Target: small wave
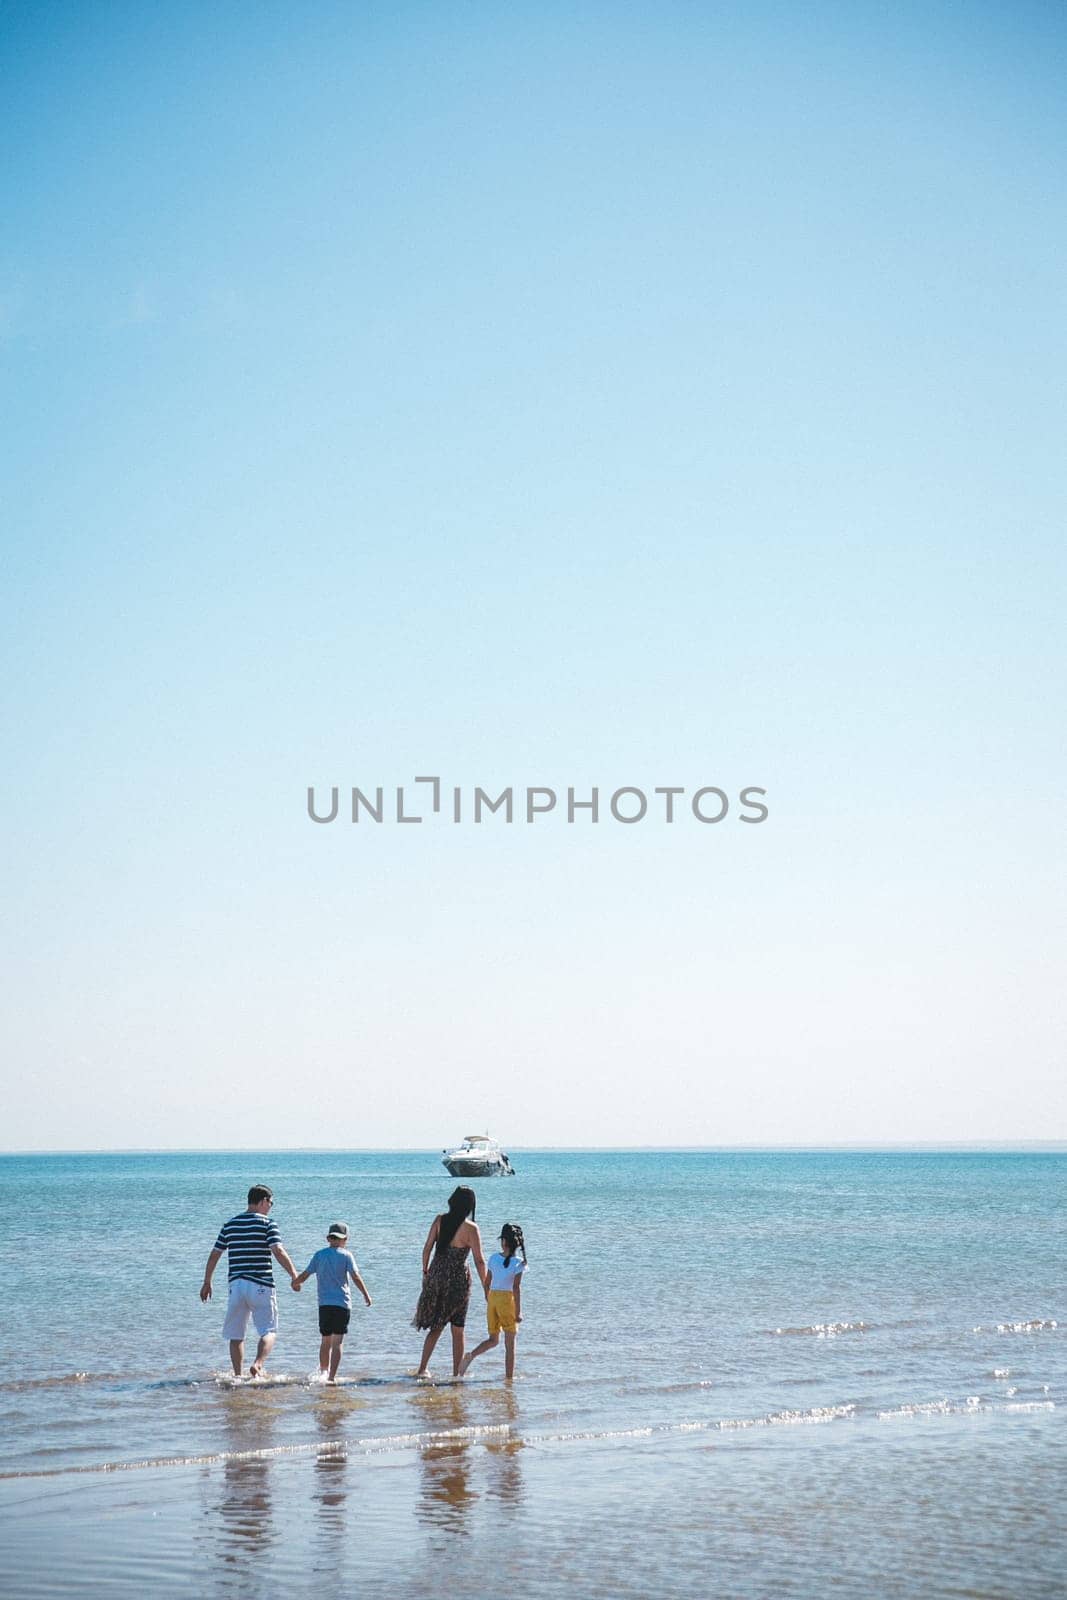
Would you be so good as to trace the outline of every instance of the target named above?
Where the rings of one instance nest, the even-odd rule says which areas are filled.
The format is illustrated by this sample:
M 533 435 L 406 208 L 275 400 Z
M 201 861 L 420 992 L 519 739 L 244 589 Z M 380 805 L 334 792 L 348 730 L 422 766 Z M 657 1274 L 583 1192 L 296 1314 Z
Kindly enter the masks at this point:
M 710 1379 L 694 1380 L 671 1383 L 659 1383 L 640 1385 L 627 1385 L 617 1391 L 628 1396 L 639 1395 L 656 1395 L 690 1393 L 694 1391 L 702 1391 L 721 1386 L 721 1380 Z
M 996 1402 L 984 1401 L 978 1396 L 969 1396 L 962 1400 L 941 1400 L 908 1404 L 877 1412 L 878 1421 L 892 1421 L 926 1417 L 975 1415 L 991 1413 L 1013 1414 L 1054 1411 L 1056 1407 L 1053 1401 L 1007 1401 Z
M 538 1444 L 586 1441 L 604 1441 L 609 1440 L 647 1438 L 660 1433 L 680 1431 L 681 1424 L 636 1427 L 628 1429 L 604 1430 L 578 1430 L 538 1435 L 534 1441 Z M 689 1426 L 691 1431 L 704 1425 L 694 1424 Z
M 977 1333 L 1018 1334 L 1028 1335 L 1039 1332 L 1056 1330 L 1060 1324 L 1054 1319 L 1031 1319 L 1031 1320 L 1001 1323 L 992 1326 L 980 1325 L 973 1327 L 972 1332 Z
M 231 1389 L 241 1388 L 260 1389 L 298 1386 L 305 1386 L 308 1381 L 307 1377 L 280 1373 L 265 1373 L 255 1377 L 245 1374 L 238 1376 L 230 1372 L 217 1372 L 213 1375 L 215 1385 L 220 1388 Z
M 994 1368 L 991 1375 L 995 1379 L 1007 1379 L 1011 1374 L 1011 1368 Z
M 946 1398 L 935 1401 L 910 1403 L 877 1412 L 877 1419 L 881 1421 L 938 1415 L 957 1415 L 970 1414 L 993 1408 L 987 1403 L 983 1404 L 979 1396 L 971 1396 L 962 1401 L 954 1401 Z
M 724 1419 L 715 1424 L 716 1428 L 723 1431 L 737 1429 L 767 1426 L 788 1426 L 818 1424 L 854 1417 L 857 1407 L 850 1403 L 823 1407 L 814 1407 L 801 1410 L 785 1410 L 768 1414 L 762 1417 L 750 1419 Z
M 338 1386 L 380 1388 L 396 1385 L 410 1386 L 412 1379 L 410 1374 L 406 1373 L 395 1377 L 381 1376 L 340 1376 L 334 1381 Z
M 264 1375 L 254 1379 L 247 1376 L 237 1377 L 231 1373 L 215 1372 L 210 1379 L 218 1389 L 259 1391 L 265 1389 L 288 1388 L 334 1389 L 341 1388 L 384 1388 L 392 1386 L 410 1386 L 414 1376 L 409 1373 L 392 1376 L 379 1377 L 340 1375 L 331 1386 L 317 1369 L 305 1375 L 280 1373 Z M 199 1387 L 201 1379 L 182 1379 L 162 1381 L 152 1387 Z M 438 1380 L 438 1387 L 443 1380 Z
M 820 1338 L 831 1338 L 850 1333 L 871 1331 L 872 1325 L 860 1321 L 856 1322 L 834 1322 L 796 1327 L 781 1327 L 768 1331 L 774 1336 L 804 1336 Z
M 0 1392 L 20 1392 L 40 1389 L 63 1388 L 75 1385 L 102 1383 L 112 1383 L 122 1381 L 124 1375 L 112 1373 L 75 1372 L 68 1374 L 7 1380 L 0 1383 Z
M 98 1474 L 205 1465 L 236 1461 L 267 1460 L 298 1456 L 337 1457 L 359 1454 L 372 1454 L 408 1448 L 430 1448 L 442 1443 L 506 1435 L 510 1434 L 510 1424 L 500 1424 L 467 1426 L 450 1429 L 286 1445 L 239 1451 L 224 1451 L 194 1455 L 161 1457 L 70 1466 L 59 1468 L 0 1473 L 0 1480 L 29 1478 L 60 1477 L 69 1475 Z
M 692 1420 L 611 1430 L 577 1430 L 532 1436 L 526 1441 L 534 1445 L 579 1442 L 641 1439 L 681 1434 L 727 1432 L 749 1428 L 819 1424 L 852 1417 L 856 1409 L 853 1403 L 800 1410 L 781 1411 L 751 1418 Z

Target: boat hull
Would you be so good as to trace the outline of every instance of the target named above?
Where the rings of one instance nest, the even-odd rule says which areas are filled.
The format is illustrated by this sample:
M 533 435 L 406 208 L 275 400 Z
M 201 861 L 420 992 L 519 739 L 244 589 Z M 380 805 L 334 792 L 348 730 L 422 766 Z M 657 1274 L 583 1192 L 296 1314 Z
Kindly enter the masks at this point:
M 443 1164 L 450 1175 L 458 1177 L 485 1177 L 501 1175 L 505 1169 L 502 1161 L 475 1158 L 455 1157 L 444 1157 Z

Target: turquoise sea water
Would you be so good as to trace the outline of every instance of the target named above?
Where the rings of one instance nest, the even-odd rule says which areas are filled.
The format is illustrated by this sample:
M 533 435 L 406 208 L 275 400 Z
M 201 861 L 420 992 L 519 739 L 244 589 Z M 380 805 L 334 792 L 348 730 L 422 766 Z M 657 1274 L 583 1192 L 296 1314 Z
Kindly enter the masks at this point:
M 260 1593 L 268 1576 L 292 1593 L 319 1591 L 324 1581 L 387 1582 L 394 1593 L 430 1593 L 444 1581 L 481 1588 L 496 1562 L 510 1593 L 557 1595 L 1063 1595 L 1067 1555 L 1062 1508 L 1067 1479 L 1067 1156 L 1057 1154 L 512 1152 L 519 1176 L 478 1183 L 478 1220 L 488 1241 L 508 1218 L 524 1224 L 530 1257 L 516 1383 L 504 1385 L 499 1355 L 485 1356 L 462 1385 L 413 1383 L 421 1337 L 411 1327 L 423 1235 L 453 1184 L 432 1153 L 4 1157 L 0 1161 L 0 1249 L 5 1285 L 0 1371 L 2 1564 L 6 1593 Z M 241 1208 L 250 1181 L 269 1182 L 283 1239 L 302 1268 L 333 1218 L 344 1218 L 375 1305 L 355 1310 L 337 1390 L 308 1381 L 318 1362 L 314 1285 L 294 1296 L 280 1273 L 281 1330 L 267 1383 L 232 1387 L 221 1334 L 226 1268 L 207 1307 L 196 1293 L 219 1222 Z M 433 1365 L 447 1377 L 447 1335 Z M 468 1326 L 480 1337 L 478 1296 Z

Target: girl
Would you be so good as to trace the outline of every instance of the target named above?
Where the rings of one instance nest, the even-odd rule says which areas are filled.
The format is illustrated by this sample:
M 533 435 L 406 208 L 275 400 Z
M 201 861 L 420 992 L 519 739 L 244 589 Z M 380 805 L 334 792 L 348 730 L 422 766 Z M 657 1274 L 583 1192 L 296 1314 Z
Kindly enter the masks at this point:
M 505 1378 L 514 1378 L 515 1352 L 517 1326 L 521 1321 L 521 1277 L 527 1266 L 526 1253 L 522 1228 L 518 1224 L 504 1223 L 500 1237 L 501 1250 L 490 1255 L 484 1282 L 487 1304 L 488 1337 L 464 1358 L 459 1369 L 460 1375 L 465 1374 L 473 1360 L 486 1351 L 497 1346 L 501 1330 L 505 1334 Z
M 428 1378 L 428 1361 L 446 1324 L 451 1324 L 453 1365 L 453 1376 L 460 1375 L 465 1339 L 464 1328 L 471 1287 L 471 1275 L 467 1260 L 468 1251 L 473 1254 L 480 1281 L 485 1280 L 486 1268 L 479 1231 L 474 1220 L 477 1199 L 471 1187 L 459 1186 L 449 1198 L 447 1212 L 436 1217 L 430 1227 L 422 1253 L 423 1284 L 413 1323 L 418 1330 L 427 1330 L 417 1377 Z

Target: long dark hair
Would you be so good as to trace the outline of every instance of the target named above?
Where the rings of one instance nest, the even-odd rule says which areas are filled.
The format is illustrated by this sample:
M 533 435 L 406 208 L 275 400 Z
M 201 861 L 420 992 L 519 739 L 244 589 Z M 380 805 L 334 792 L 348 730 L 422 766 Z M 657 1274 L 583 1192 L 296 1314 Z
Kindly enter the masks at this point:
M 476 1195 L 471 1187 L 459 1186 L 451 1194 L 448 1201 L 448 1212 L 441 1215 L 437 1246 L 438 1250 L 449 1247 L 460 1226 L 468 1219 L 474 1220 L 476 1208 Z
M 512 1258 L 516 1253 L 521 1251 L 524 1265 L 527 1259 L 522 1227 L 517 1224 L 511 1223 L 506 1223 L 502 1226 L 500 1239 L 505 1248 L 504 1267 L 508 1267 Z

